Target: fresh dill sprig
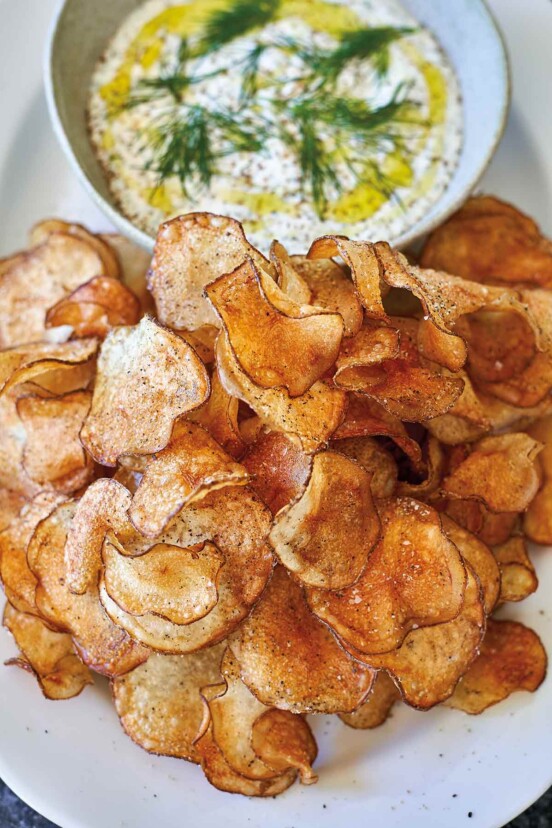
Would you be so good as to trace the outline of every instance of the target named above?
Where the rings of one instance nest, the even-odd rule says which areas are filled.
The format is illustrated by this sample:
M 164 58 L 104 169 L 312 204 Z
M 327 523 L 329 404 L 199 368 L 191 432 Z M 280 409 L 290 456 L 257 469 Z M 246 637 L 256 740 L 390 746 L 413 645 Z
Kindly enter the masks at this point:
M 254 29 L 262 27 L 274 19 L 281 0 L 236 0 L 231 7 L 214 12 L 206 22 L 198 50 L 199 54 L 207 54 L 216 50 L 222 46 Z
M 152 142 L 153 159 L 146 167 L 156 173 L 160 184 L 175 175 L 179 180 L 184 195 L 188 197 L 188 187 L 190 180 L 196 179 L 203 187 L 208 187 L 215 172 L 217 159 L 212 147 L 211 114 L 204 107 L 193 105 L 188 107 L 184 118 L 172 116 L 159 124 Z
M 256 44 L 247 55 L 243 63 L 242 81 L 240 95 L 240 101 L 243 103 L 254 98 L 258 91 L 259 71 L 261 58 L 268 47 L 264 44 Z

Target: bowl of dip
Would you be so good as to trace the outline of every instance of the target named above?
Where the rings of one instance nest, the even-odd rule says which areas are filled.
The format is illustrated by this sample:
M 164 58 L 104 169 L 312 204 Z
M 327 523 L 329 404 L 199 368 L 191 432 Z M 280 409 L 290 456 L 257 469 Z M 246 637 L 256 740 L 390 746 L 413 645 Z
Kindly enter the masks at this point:
M 53 22 L 47 58 L 46 90 L 54 128 L 69 159 L 87 190 L 121 232 L 146 247 L 151 247 L 159 224 L 175 215 L 197 210 L 230 215 L 242 221 L 249 239 L 263 250 L 277 237 L 292 252 L 303 252 L 312 238 L 329 232 L 370 240 L 385 239 L 403 247 L 439 224 L 463 202 L 484 172 L 502 135 L 509 107 L 509 71 L 503 40 L 483 0 L 270 0 L 65 0 Z

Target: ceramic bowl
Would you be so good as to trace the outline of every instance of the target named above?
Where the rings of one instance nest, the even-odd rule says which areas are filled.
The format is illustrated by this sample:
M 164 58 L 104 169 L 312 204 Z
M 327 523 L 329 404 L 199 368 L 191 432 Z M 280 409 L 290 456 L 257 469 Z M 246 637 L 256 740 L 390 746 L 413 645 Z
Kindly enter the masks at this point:
M 424 25 L 434 33 L 452 61 L 460 81 L 464 108 L 464 143 L 459 163 L 447 188 L 424 217 L 399 237 L 388 240 L 398 246 L 409 244 L 439 224 L 460 206 L 476 185 L 489 163 L 503 133 L 509 108 L 510 90 L 508 61 L 502 37 L 485 3 L 479 0 L 403 0 L 403 5 Z M 52 24 L 47 53 L 45 75 L 48 104 L 55 131 L 68 158 L 89 194 L 121 232 L 146 248 L 152 248 L 153 239 L 122 214 L 109 190 L 106 178 L 92 147 L 87 128 L 86 108 L 92 73 L 98 59 L 123 19 L 140 4 L 140 0 L 64 0 Z

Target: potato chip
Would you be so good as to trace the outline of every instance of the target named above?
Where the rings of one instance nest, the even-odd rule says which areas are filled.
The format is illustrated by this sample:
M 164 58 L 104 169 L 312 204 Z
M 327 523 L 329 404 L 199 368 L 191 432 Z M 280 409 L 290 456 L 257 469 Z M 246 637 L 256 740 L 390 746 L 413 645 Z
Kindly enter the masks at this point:
M 248 481 L 248 474 L 245 468 L 233 460 L 203 428 L 191 422 L 181 421 L 175 424 L 170 441 L 164 449 L 148 460 L 141 481 L 133 498 L 129 513 L 133 525 L 144 535 L 152 538 L 158 536 L 173 517 L 186 505 L 201 499 L 211 492 L 229 486 L 245 485 Z
M 70 494 L 80 489 L 90 481 L 94 473 L 94 465 L 92 460 L 83 449 L 79 436 L 82 425 L 90 407 L 92 395 L 90 391 L 76 391 L 63 396 L 47 399 L 34 396 L 20 398 L 17 402 L 17 411 L 26 432 L 26 440 L 22 457 L 23 468 L 30 478 L 41 487 L 51 487 L 55 490 L 65 494 Z
M 518 520 L 518 512 L 494 513 L 490 512 L 482 503 L 472 500 L 452 500 L 434 501 L 434 505 L 440 510 L 444 510 L 454 521 L 475 535 L 485 544 L 490 547 L 505 542 L 511 535 Z
M 20 512 L 0 535 L 0 578 L 7 598 L 16 610 L 25 613 L 37 613 L 35 601 L 35 593 L 37 582 L 27 563 L 27 547 L 37 525 L 53 511 L 63 500 L 61 496 L 52 492 L 42 492 L 29 502 L 24 504 Z
M 61 631 L 69 633 L 73 637 L 78 653 L 85 664 L 93 670 L 109 677 L 122 675 L 145 661 L 149 654 L 148 650 L 131 639 L 125 631 L 114 625 L 104 611 L 99 601 L 97 584 L 92 584 L 82 596 L 70 592 L 66 582 L 64 550 L 68 532 L 75 514 L 75 503 L 67 502 L 59 506 L 38 525 L 29 544 L 27 555 L 30 568 L 38 582 L 35 596 L 38 609 L 46 621 Z
M 140 616 L 151 613 L 179 625 L 186 625 L 204 617 L 213 609 L 218 600 L 217 584 L 224 557 L 213 544 L 207 543 L 186 549 L 163 543 L 156 544 L 143 555 L 133 557 L 121 553 L 114 544 L 106 540 L 103 546 L 104 573 L 103 578 L 106 592 L 113 601 L 127 613 Z
M 298 770 L 301 783 L 305 785 L 309 785 L 318 782 L 318 775 L 312 770 L 312 763 L 317 755 L 317 746 L 313 735 L 306 721 L 302 718 L 296 716 L 288 711 L 273 708 L 260 715 L 253 724 L 251 743 L 253 749 L 258 758 L 274 771 L 282 772 L 291 767 Z
M 225 334 L 221 334 L 217 340 L 217 361 L 221 382 L 229 394 L 246 402 L 269 428 L 298 438 L 305 451 L 312 452 L 324 445 L 343 419 L 347 402 L 345 392 L 334 388 L 322 381 L 317 381 L 304 395 L 293 398 L 282 388 L 266 389 L 254 384 L 241 369 L 235 355 Z
M 486 614 L 490 614 L 497 603 L 501 589 L 501 572 L 493 554 L 487 545 L 470 532 L 456 523 L 448 515 L 444 514 L 441 517 L 443 528 L 447 536 L 459 550 L 464 560 L 468 562 L 479 580 L 482 592 L 484 607 Z
M 295 268 L 287 251 L 282 244 L 275 240 L 272 242 L 270 250 L 270 260 L 276 273 L 276 281 L 282 292 L 287 295 L 291 301 L 299 305 L 305 305 L 316 304 L 311 301 L 312 297 L 312 293 L 306 281 Z
M 216 316 L 204 295 L 205 286 L 220 276 L 231 272 L 249 257 L 260 267 L 272 274 L 272 265 L 247 241 L 241 224 L 233 219 L 208 213 L 193 213 L 165 222 L 159 229 L 148 279 L 149 286 L 155 301 L 158 317 L 161 323 L 177 329 L 194 329 L 205 324 L 217 324 Z
M 248 448 L 242 462 L 250 477 L 250 486 L 273 513 L 277 514 L 281 509 L 297 499 L 306 487 L 311 473 L 312 459 L 284 434 L 274 431 L 261 434 Z
M 204 363 L 204 364 L 209 365 L 213 363 L 215 359 L 215 344 L 218 333 L 218 328 L 213 325 L 203 325 L 193 331 L 183 330 L 177 331 L 180 336 L 190 344 Z
M 523 522 L 523 530 L 529 539 L 536 543 L 545 545 L 552 544 L 552 415 L 535 422 L 528 430 L 530 437 L 543 443 L 544 447 L 537 460 L 542 479 L 542 485 L 528 507 Z
M 422 266 L 447 271 L 475 281 L 493 284 L 500 282 L 511 284 L 524 283 L 547 287 L 552 286 L 552 243 L 542 236 L 536 223 L 511 205 L 489 196 L 480 196 L 470 198 L 458 212 L 431 234 L 424 247 L 421 258 Z
M 354 337 L 344 340 L 336 364 L 335 380 L 339 385 L 339 379 L 346 387 L 353 382 L 358 369 L 368 368 L 386 360 L 398 358 L 400 352 L 399 337 L 399 331 L 393 328 L 382 326 L 378 327 L 365 321 L 364 325 Z
M 364 701 L 372 685 L 374 673 L 348 656 L 339 645 L 329 629 L 309 611 L 301 586 L 294 582 L 283 567 L 277 567 L 258 603 L 231 640 L 231 648 L 240 666 L 240 675 L 253 694 L 263 703 L 294 712 L 352 712 Z
M 116 709 L 123 728 L 133 741 L 146 750 L 155 754 L 175 757 L 198 763 L 200 758 L 193 743 L 203 718 L 203 705 L 199 690 L 204 686 L 221 680 L 220 664 L 225 647 L 224 643 L 189 655 L 177 656 L 151 654 L 147 662 L 124 675 L 113 680 L 112 688 Z
M 111 328 L 118 325 L 131 325 L 137 323 L 142 313 L 139 299 L 120 281 L 106 276 L 97 276 L 75 289 L 75 290 L 48 310 L 45 323 L 47 328 L 67 325 L 72 328 L 72 337 L 85 337 L 92 336 L 105 337 Z
M 236 397 L 231 396 L 225 389 L 220 380 L 218 368 L 214 365 L 211 377 L 211 392 L 207 401 L 201 406 L 187 415 L 187 419 L 200 425 L 205 428 L 223 449 L 236 459 L 240 459 L 246 449 L 246 445 L 240 430 L 238 421 L 239 401 Z
M 523 536 L 516 535 L 505 542 L 494 548 L 493 552 L 501 573 L 500 599 L 501 603 L 508 601 L 519 602 L 535 592 L 538 587 L 538 579 L 533 565 L 529 557 Z
M 445 456 L 443 447 L 439 441 L 430 433 L 424 447 L 425 461 L 427 467 L 425 471 L 425 478 L 417 482 L 411 482 L 408 480 L 403 480 L 399 481 L 397 489 L 399 494 L 421 498 L 426 498 L 439 488 L 442 478 L 443 471 L 445 463 Z M 413 471 L 418 472 L 420 468 L 420 464 L 413 464 Z
M 358 581 L 348 588 L 333 592 L 316 588 L 307 588 L 306 595 L 311 610 L 349 644 L 364 653 L 385 653 L 400 646 L 410 630 L 419 627 L 448 621 L 458 615 L 462 606 L 466 581 L 466 572 L 459 551 L 443 531 L 438 513 L 429 506 L 410 498 L 396 498 L 379 504 L 382 535 Z
M 19 493 L 5 488 L 0 488 L 0 533 L 10 525 L 12 521 L 16 518 L 27 501 L 25 497 Z
M 93 234 L 80 224 L 72 223 L 57 219 L 42 220 L 33 226 L 29 235 L 29 240 L 32 248 L 47 242 L 52 235 L 63 234 L 75 237 L 87 243 L 98 255 L 102 263 L 102 270 L 97 272 L 113 279 L 119 279 L 121 275 L 119 260 L 107 241 L 99 236 Z
M 151 253 L 124 236 L 116 233 L 100 234 L 100 238 L 107 243 L 117 258 L 121 272 L 121 281 L 138 297 L 143 313 L 152 313 L 155 309 L 152 297 L 147 287 L 146 277 L 151 261 Z
M 398 472 L 397 465 L 392 455 L 375 440 L 369 437 L 356 437 L 338 440 L 333 442 L 332 447 L 337 451 L 355 460 L 371 475 L 370 486 L 373 497 L 377 499 L 390 498 L 396 492 Z
M 370 553 L 380 535 L 379 519 L 372 498 L 369 475 L 361 465 L 337 452 L 325 451 L 314 455 L 311 475 L 305 491 L 297 501 L 285 507 L 277 514 L 269 538 L 273 548 L 281 563 L 303 583 L 332 590 L 345 588 L 358 579 L 365 567 Z
M 220 641 L 236 628 L 259 598 L 271 574 L 274 560 L 271 550 L 266 541 L 270 527 L 270 513 L 247 487 L 229 487 L 211 493 L 202 500 L 187 507 L 177 516 L 156 542 L 186 548 L 208 541 L 216 545 L 224 557 L 217 585 L 219 601 L 205 617 L 184 626 L 175 624 L 151 613 L 138 617 L 125 612 L 110 598 L 104 585 L 100 584 L 100 597 L 106 610 L 115 623 L 124 629 L 134 638 L 154 650 L 175 654 L 192 652 Z M 132 546 L 126 552 L 133 552 Z
M 288 299 L 270 277 L 258 270 L 251 259 L 248 259 L 231 273 L 221 276 L 206 287 L 206 294 L 220 317 L 233 350 L 243 370 L 252 382 L 264 388 L 286 388 L 292 398 L 302 395 L 333 366 L 337 358 L 343 333 L 343 322 L 340 315 L 309 306 L 300 306 Z
M 524 433 L 509 433 L 498 436 L 485 438 L 474 444 L 468 457 L 443 480 L 443 490 L 447 495 L 462 499 L 473 499 L 481 501 L 493 512 L 519 512 L 524 511 L 537 493 L 539 486 L 539 478 L 535 460 L 541 448 L 540 444 Z
M 479 648 L 485 629 L 485 612 L 478 582 L 468 565 L 468 579 L 463 607 L 457 617 L 444 623 L 411 630 L 399 648 L 385 654 L 370 656 L 365 659 L 373 667 L 387 670 L 397 683 L 403 700 L 407 705 L 424 710 L 441 703 L 451 696 L 459 680 L 479 653 Z
M 163 328 L 145 316 L 137 326 L 112 329 L 104 341 L 98 361 L 98 372 L 90 413 L 81 432 L 81 439 L 86 449 L 96 461 L 104 465 L 113 466 L 121 455 L 132 454 L 142 455 L 158 452 L 168 444 L 175 418 L 203 404 L 209 393 L 209 379 L 205 368 L 191 347 L 175 334 Z
M 86 685 L 94 683 L 89 670 L 83 663 L 76 652 L 71 638 L 68 634 L 55 632 L 48 628 L 42 620 L 33 615 L 26 614 L 15 609 L 11 604 L 7 603 L 3 614 L 3 624 L 11 632 L 20 651 L 22 657 L 8 660 L 6 664 L 14 664 L 30 671 L 34 674 L 45 697 L 54 700 L 68 699 L 79 695 Z
M 489 707 L 503 700 L 513 693 L 522 690 L 533 692 L 537 689 L 545 678 L 547 667 L 547 657 L 541 641 L 535 632 L 518 622 L 489 619 L 487 629 L 479 655 L 459 682 L 454 693 L 447 701 L 447 705 L 471 714 L 479 714 Z
M 309 259 L 304 256 L 295 255 L 289 258 L 295 270 L 307 284 L 310 290 L 310 304 L 337 312 L 343 317 L 345 336 L 355 336 L 361 328 L 363 321 L 363 310 L 352 281 L 342 267 L 331 259 Z
M 395 703 L 401 699 L 399 690 L 391 678 L 385 671 L 381 670 L 377 674 L 371 691 L 365 702 L 353 713 L 339 714 L 340 719 L 347 725 L 355 729 L 372 729 L 380 726 L 387 720 Z
M 80 381 L 89 379 L 87 375 L 82 375 L 80 368 L 88 366 L 98 347 L 98 340 L 93 338 L 59 344 L 43 343 L 34 343 L 6 350 L 0 351 L 0 394 L 6 394 L 14 388 L 30 381 L 40 382 L 41 387 L 58 394 L 85 387 Z M 60 384 L 59 379 L 64 372 L 76 372 L 78 380 L 75 388 Z
M 45 315 L 48 309 L 77 287 L 105 271 L 102 259 L 89 243 L 77 237 L 63 233 L 53 233 L 41 244 L 15 258 L 1 269 L 0 280 L 2 295 L 2 311 L 0 315 L 0 348 L 7 348 L 45 339 Z

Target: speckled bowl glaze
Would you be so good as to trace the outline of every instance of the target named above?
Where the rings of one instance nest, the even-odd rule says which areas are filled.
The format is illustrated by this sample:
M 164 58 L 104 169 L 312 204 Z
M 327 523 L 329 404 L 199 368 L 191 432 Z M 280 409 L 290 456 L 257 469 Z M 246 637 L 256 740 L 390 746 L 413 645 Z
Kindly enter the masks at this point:
M 474 188 L 488 165 L 501 138 L 507 118 L 510 98 L 510 86 L 508 61 L 502 37 L 485 3 L 480 0 L 403 0 L 403 4 L 411 14 L 434 33 L 449 56 L 460 80 L 464 110 L 464 143 L 459 163 L 447 188 L 424 217 L 400 236 L 388 240 L 398 246 L 405 246 L 431 230 L 457 209 Z M 56 134 L 71 164 L 89 194 L 120 232 L 146 248 L 152 248 L 153 238 L 136 226 L 121 213 L 110 192 L 105 175 L 97 159 L 88 134 L 86 111 L 92 72 L 107 43 L 125 17 L 140 4 L 139 0 L 63 0 L 53 21 L 46 55 L 45 78 L 49 109 Z

